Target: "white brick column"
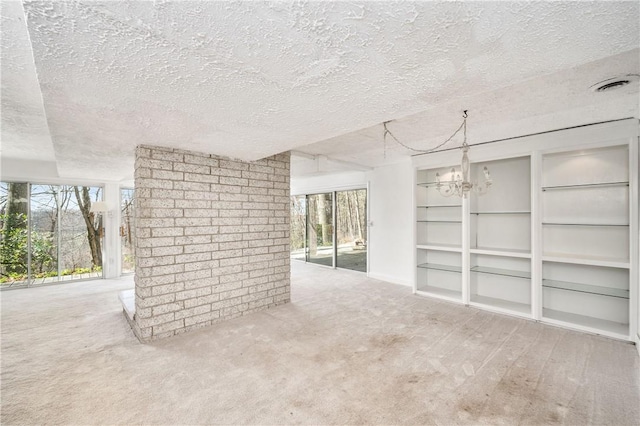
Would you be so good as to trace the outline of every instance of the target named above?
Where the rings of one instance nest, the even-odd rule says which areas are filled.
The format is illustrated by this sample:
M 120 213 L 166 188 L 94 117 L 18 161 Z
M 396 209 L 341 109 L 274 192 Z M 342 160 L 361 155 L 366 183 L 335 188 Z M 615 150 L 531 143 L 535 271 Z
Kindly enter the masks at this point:
M 135 277 L 136 309 L 133 327 L 140 340 L 146 341 L 169 336 L 288 302 L 290 297 L 289 252 L 289 154 L 285 153 L 250 163 L 242 162 L 212 155 L 161 147 L 141 146 L 136 149 L 135 180 L 136 273 Z

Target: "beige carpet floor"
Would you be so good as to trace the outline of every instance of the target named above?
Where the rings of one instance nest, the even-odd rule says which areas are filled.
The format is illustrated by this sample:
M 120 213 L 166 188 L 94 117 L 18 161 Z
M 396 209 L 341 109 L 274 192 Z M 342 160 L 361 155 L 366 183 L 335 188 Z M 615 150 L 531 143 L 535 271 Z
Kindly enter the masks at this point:
M 116 291 L 132 288 L 132 278 L 75 283 L 31 289 L 1 292 L 1 424 L 8 424 L 507 424 L 640 425 L 640 361 L 634 345 L 411 295 L 409 288 L 368 279 L 363 274 L 292 262 L 292 303 L 153 344 L 140 344 L 133 335 L 121 311 Z

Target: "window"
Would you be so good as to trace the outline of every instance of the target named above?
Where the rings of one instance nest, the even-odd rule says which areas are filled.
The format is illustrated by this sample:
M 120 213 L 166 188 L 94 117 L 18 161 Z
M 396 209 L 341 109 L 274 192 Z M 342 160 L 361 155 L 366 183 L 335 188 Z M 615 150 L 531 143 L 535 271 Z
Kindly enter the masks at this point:
M 0 182 L 0 283 L 3 287 L 26 286 L 81 279 L 102 277 L 102 254 L 103 231 L 102 216 L 91 212 L 91 204 L 102 199 L 102 187 L 33 184 L 22 182 Z

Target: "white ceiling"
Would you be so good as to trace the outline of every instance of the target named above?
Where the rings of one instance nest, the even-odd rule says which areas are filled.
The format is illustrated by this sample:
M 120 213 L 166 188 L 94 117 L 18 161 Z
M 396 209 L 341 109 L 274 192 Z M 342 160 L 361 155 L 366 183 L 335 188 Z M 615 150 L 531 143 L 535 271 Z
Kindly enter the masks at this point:
M 590 93 L 589 85 L 620 74 L 640 74 L 640 7 L 638 2 L 265 2 L 236 1 L 218 2 L 141 1 L 20 2 L 2 1 L 2 162 L 13 160 L 55 161 L 60 176 L 74 179 L 129 180 L 133 171 L 133 149 L 139 144 L 170 146 L 253 160 L 291 149 L 368 166 L 378 166 L 405 159 L 411 152 L 392 144 L 384 151 L 381 122 L 395 119 L 389 126 L 402 142 L 423 149 L 437 144 L 459 126 L 461 109 L 470 109 L 469 132 L 470 143 L 630 116 L 638 117 L 638 84 L 608 93 Z
M 467 132 L 469 145 L 581 125 L 640 116 L 640 105 L 637 75 L 640 74 L 640 50 L 636 49 L 571 68 L 485 92 L 469 92 L 438 103 L 418 113 L 394 120 L 387 124 L 388 128 L 399 141 L 413 149 L 428 150 L 442 143 L 453 134 L 462 122 L 463 110 L 468 109 Z M 399 161 L 420 153 L 402 147 L 389 136 L 385 145 L 383 123 L 309 145 L 299 149 L 309 154 L 323 155 L 340 160 L 375 167 Z M 612 76 L 629 76 L 632 84 L 612 91 L 598 93 L 589 89 L 593 85 Z M 444 145 L 442 149 L 461 146 L 462 140 L 461 131 L 452 141 Z

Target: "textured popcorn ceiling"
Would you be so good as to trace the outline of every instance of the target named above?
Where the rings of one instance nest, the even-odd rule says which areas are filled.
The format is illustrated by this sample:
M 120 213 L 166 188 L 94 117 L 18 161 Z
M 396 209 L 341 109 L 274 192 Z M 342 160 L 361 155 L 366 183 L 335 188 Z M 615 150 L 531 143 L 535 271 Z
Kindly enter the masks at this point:
M 494 128 L 475 135 L 513 135 L 529 128 L 543 130 L 591 119 L 637 115 L 637 87 L 583 103 L 589 86 L 599 80 L 627 72 L 638 73 L 639 15 L 638 2 L 456 2 L 189 2 L 165 1 L 53 2 L 25 1 L 26 22 L 10 18 L 20 10 L 3 2 L 2 55 L 3 156 L 28 159 L 35 152 L 47 159 L 53 150 L 61 177 L 119 180 L 132 176 L 133 148 L 139 144 L 170 146 L 253 160 L 291 149 L 295 149 L 367 165 L 382 165 L 406 156 L 409 152 L 392 148 L 384 158 L 379 122 L 399 118 L 397 134 L 424 147 L 435 144 L 459 124 L 460 109 L 473 110 L 469 126 Z M 9 77 L 5 79 L 5 61 L 11 62 Z
M 22 6 L 20 2 L 4 1 L 0 5 L 2 38 L 0 55 L 1 85 L 1 106 L 2 126 L 0 152 L 3 157 L 26 159 L 31 159 L 39 161 L 55 161 L 54 151 L 45 115 L 32 54 Z
M 640 49 L 629 51 L 577 67 L 532 79 L 492 91 L 459 96 L 439 103 L 421 112 L 391 121 L 387 127 L 399 141 L 412 148 L 426 150 L 439 145 L 452 135 L 462 122 L 462 110 L 468 109 L 467 132 L 467 142 L 473 144 L 593 123 L 631 117 L 640 117 L 639 85 L 637 77 L 640 72 Z M 383 123 L 297 149 L 308 154 L 331 156 L 336 159 L 375 167 L 404 160 L 408 155 L 421 154 L 403 147 L 388 137 L 385 145 Z M 609 92 L 598 93 L 588 89 L 596 83 L 617 75 L 631 75 L 635 80 L 631 84 Z M 441 149 L 459 147 L 462 143 L 462 132 L 446 144 Z M 305 170 L 300 170 L 295 173 L 305 174 Z

